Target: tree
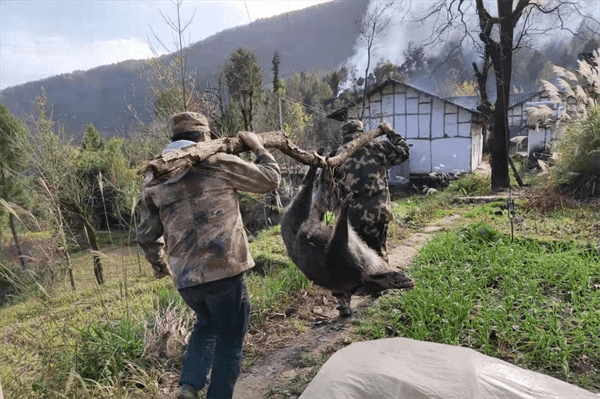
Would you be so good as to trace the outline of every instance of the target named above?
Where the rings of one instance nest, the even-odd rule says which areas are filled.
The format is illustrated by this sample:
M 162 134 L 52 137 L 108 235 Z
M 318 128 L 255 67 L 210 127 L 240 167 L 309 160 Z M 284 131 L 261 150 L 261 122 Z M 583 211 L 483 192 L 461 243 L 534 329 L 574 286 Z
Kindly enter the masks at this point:
M 262 97 L 262 80 L 261 71 L 255 54 L 251 51 L 239 48 L 231 53 L 223 68 L 222 73 L 228 89 L 232 106 L 237 107 L 240 111 L 242 115 L 243 126 L 246 131 L 253 131 L 253 121 L 256 111 L 256 107 Z
M 416 74 L 424 73 L 424 69 L 426 65 L 424 46 L 420 45 L 415 45 L 415 43 L 411 41 L 408 45 L 407 49 L 405 49 L 403 53 L 404 57 L 404 61 L 403 62 L 398 69 L 398 71 L 401 75 L 405 75 L 408 80 Z
M 274 54 L 272 61 L 273 80 L 272 85 L 272 89 L 273 93 L 277 93 L 280 87 L 281 83 L 279 77 L 279 68 L 281 61 L 280 55 L 278 51 L 275 51 Z
M 393 79 L 401 81 L 406 79 L 406 75 L 401 74 L 399 71 L 399 67 L 390 61 L 379 62 L 375 68 L 373 73 L 375 78 L 375 83 L 378 84 L 390 79 Z
M 82 150 L 87 151 L 101 151 L 104 147 L 104 141 L 100 134 L 92 124 L 89 124 L 86 131 L 84 134 L 81 146 Z
M 391 21 L 390 17 L 387 10 L 392 6 L 393 2 L 389 1 L 385 2 L 376 1 L 371 4 L 368 10 L 356 23 L 359 35 L 358 40 L 359 44 L 364 47 L 367 53 L 367 61 L 365 71 L 363 94 L 363 103 L 361 115 L 363 119 L 368 87 L 369 72 L 372 54 L 378 44 L 377 40 L 384 33 Z
M 534 35 L 545 34 L 552 29 L 563 29 L 575 34 L 570 25 L 575 19 L 569 17 L 573 15 L 580 16 L 587 23 L 598 24 L 589 17 L 583 14 L 581 2 L 574 0 L 551 0 L 542 2 L 533 0 L 496 0 L 496 13 L 495 17 L 483 0 L 452 0 L 436 2 L 428 11 L 424 19 L 434 18 L 436 22 L 431 35 L 426 41 L 426 45 L 432 45 L 440 42 L 449 31 L 459 27 L 462 31 L 464 40 L 470 39 L 479 47 L 482 59 L 482 65 L 473 64 L 478 84 L 478 88 L 482 103 L 480 108 L 487 120 L 491 131 L 491 186 L 494 191 L 510 188 L 508 145 L 509 136 L 508 123 L 508 106 L 511 87 L 512 59 L 515 51 L 525 45 L 529 45 Z M 489 73 L 493 74 L 496 96 L 494 103 L 490 101 L 487 91 L 487 79 Z M 478 30 L 468 24 L 472 21 L 467 14 L 474 11 L 477 18 Z M 479 31 L 479 42 L 475 40 L 470 32 Z M 551 17 L 555 21 L 547 21 Z
M 27 199 L 26 192 L 21 180 L 22 178 L 21 173 L 27 169 L 29 161 L 27 154 L 19 144 L 25 141 L 27 134 L 25 125 L 18 119 L 11 115 L 7 108 L 2 104 L 0 104 L 0 198 L 4 199 L 7 203 L 15 203 L 22 205 Z M 17 232 L 14 212 L 12 209 L 8 211 L 11 230 L 20 261 L 21 267 L 25 268 L 26 264 L 21 250 L 19 238 Z M 0 217 L 5 212 L 0 206 Z
M 194 77 L 188 75 L 187 66 L 186 62 L 187 58 L 184 50 L 185 44 L 183 38 L 185 32 L 192 22 L 195 14 L 195 10 L 187 22 L 183 22 L 181 18 L 181 12 L 182 0 L 173 0 L 172 4 L 176 10 L 176 22 L 161 12 L 161 16 L 167 24 L 176 34 L 176 38 L 174 42 L 177 50 L 171 51 L 169 47 L 165 45 L 157 35 L 153 32 L 155 38 L 166 51 L 173 54 L 172 65 L 166 69 L 156 51 L 154 51 L 156 58 L 163 68 L 174 72 L 168 76 L 174 80 L 178 96 L 179 104 L 177 109 L 185 111 L 188 110 L 189 101 L 192 99 L 194 88 Z M 166 91 L 170 91 L 173 87 L 168 87 Z
M 56 215 L 56 224 L 58 235 L 65 249 L 72 286 L 75 289 L 69 255 L 67 231 L 73 234 L 72 238 L 80 242 L 83 237 L 90 247 L 94 265 L 93 271 L 98 284 L 104 284 L 103 270 L 99 250 L 97 226 L 101 223 L 109 224 L 108 217 L 114 214 L 120 220 L 121 211 L 130 209 L 131 199 L 137 195 L 135 173 L 129 169 L 122 152 L 123 140 L 118 138 L 112 138 L 105 144 L 100 134 L 92 125 L 88 126 L 81 147 L 77 147 L 59 126 L 57 127 L 46 109 L 46 99 L 44 94 L 37 99 L 38 115 L 34 122 L 34 135 L 31 140 L 30 153 L 34 170 L 40 184 L 41 192 L 45 194 Z
M 347 67 L 343 67 L 338 70 L 337 69 L 329 72 L 327 74 L 324 78 L 324 81 L 330 86 L 334 98 L 340 95 L 340 85 L 344 82 L 349 78 L 349 72 Z
M 167 44 L 152 30 L 154 36 L 161 48 L 169 54 L 161 57 L 158 50 L 151 45 L 152 50 L 155 56 L 141 71 L 149 82 L 148 87 L 152 94 L 148 100 L 145 111 L 152 116 L 152 120 L 149 124 L 137 113 L 141 111 L 136 109 L 131 105 L 127 105 L 127 112 L 138 122 L 135 131 L 130 133 L 125 150 L 130 161 L 133 165 L 143 162 L 159 154 L 170 140 L 171 135 L 167 127 L 168 118 L 175 113 L 183 111 L 197 111 L 196 106 L 199 95 L 195 86 L 195 74 L 188 71 L 187 59 L 184 36 L 194 18 L 195 10 L 187 21 L 182 21 L 182 0 L 174 0 L 170 2 L 175 10 L 176 18 L 171 18 L 160 12 L 161 17 L 174 33 L 174 39 L 171 45 Z

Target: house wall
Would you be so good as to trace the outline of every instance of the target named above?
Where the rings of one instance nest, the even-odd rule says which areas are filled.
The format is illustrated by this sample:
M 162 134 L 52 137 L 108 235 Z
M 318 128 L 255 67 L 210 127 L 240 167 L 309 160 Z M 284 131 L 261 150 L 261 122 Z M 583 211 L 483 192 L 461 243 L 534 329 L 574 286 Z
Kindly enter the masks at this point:
M 518 136 L 527 135 L 528 131 L 528 121 L 526 107 L 527 109 L 527 103 L 521 103 L 514 106 L 508 110 L 508 115 L 509 133 L 511 138 Z M 527 101 L 541 101 L 541 95 L 535 95 Z
M 531 154 L 532 152 L 539 151 L 539 149 L 550 142 L 553 137 L 553 133 L 554 129 L 549 127 L 545 127 L 533 128 L 530 127 L 528 130 L 528 136 L 527 153 Z
M 409 158 L 410 174 L 425 174 L 436 171 L 453 172 L 470 172 L 477 168 L 481 160 L 482 136 L 481 126 L 473 121 L 473 113 L 465 109 L 402 84 L 397 83 L 385 86 L 382 91 L 374 94 L 370 97 L 365 112 L 364 122 L 367 129 L 373 129 L 383 120 L 391 124 L 396 132 L 404 136 L 411 147 L 411 157 Z
M 525 109 L 523 114 L 527 125 L 527 153 L 530 154 L 533 152 L 538 151 L 542 147 L 550 143 L 553 138 L 556 127 L 553 124 L 548 126 L 533 118 L 529 118 L 526 109 Z M 547 93 L 543 92 L 539 98 L 526 103 L 526 107 L 536 107 L 543 105 L 551 107 L 553 111 L 552 113 L 554 119 L 558 119 L 565 111 L 564 105 L 553 103 Z

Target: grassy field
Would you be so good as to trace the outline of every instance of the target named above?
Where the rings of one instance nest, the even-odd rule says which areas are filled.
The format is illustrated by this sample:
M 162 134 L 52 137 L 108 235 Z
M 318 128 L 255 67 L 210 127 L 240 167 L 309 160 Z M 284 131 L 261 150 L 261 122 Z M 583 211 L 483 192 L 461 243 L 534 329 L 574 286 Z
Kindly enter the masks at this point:
M 545 373 L 600 393 L 600 258 L 598 253 L 600 224 L 597 202 L 575 203 L 540 185 L 536 188 L 514 191 L 516 210 L 511 219 L 505 208 L 506 198 L 475 204 L 457 197 L 489 194 L 487 179 L 474 175 L 454 182 L 447 190 L 434 195 L 405 197 L 395 201 L 393 208 L 395 219 L 390 226 L 389 246 L 447 216 L 459 215 L 463 223 L 455 229 L 439 233 L 420 251 L 409 272 L 418 281 L 415 289 L 408 292 L 388 292 L 354 322 L 355 341 L 400 336 L 469 347 L 529 369 Z M 112 234 L 101 251 L 106 283 L 98 287 L 93 276 L 93 264 L 89 252 L 72 256 L 77 291 L 72 291 L 66 278 L 57 275 L 52 285 L 35 284 L 33 276 L 15 270 L 10 277 L 23 286 L 22 295 L 0 309 L 0 334 L 3 343 L 0 353 L 0 377 L 5 398 L 160 398 L 161 386 L 176 377 L 193 317 L 167 279 L 153 280 L 149 267 L 127 239 Z M 315 289 L 287 258 L 278 226 L 259 234 L 250 246 L 258 267 L 247 277 L 253 308 L 251 329 L 257 337 L 266 320 L 273 314 L 284 314 L 292 303 L 296 306 Z M 285 319 L 291 329 L 307 329 L 300 312 Z M 246 367 L 267 348 L 250 343 Z M 325 356 L 310 362 L 316 368 L 326 360 Z

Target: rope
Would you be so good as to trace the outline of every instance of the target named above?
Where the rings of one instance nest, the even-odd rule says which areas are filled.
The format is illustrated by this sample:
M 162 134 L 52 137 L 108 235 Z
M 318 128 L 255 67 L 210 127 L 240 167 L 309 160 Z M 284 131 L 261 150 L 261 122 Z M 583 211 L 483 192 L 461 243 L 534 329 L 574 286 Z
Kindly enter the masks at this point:
M 328 113 L 321 109 L 306 104 L 302 102 L 286 96 L 284 95 L 277 95 L 281 98 L 288 101 L 296 103 L 301 105 L 305 108 L 316 113 L 326 116 L 328 115 Z

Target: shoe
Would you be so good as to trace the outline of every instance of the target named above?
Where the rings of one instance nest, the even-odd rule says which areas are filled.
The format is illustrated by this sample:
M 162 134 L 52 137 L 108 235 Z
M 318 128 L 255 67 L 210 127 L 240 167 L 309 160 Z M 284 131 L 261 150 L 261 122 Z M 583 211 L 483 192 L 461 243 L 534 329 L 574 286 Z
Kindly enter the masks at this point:
M 197 390 L 192 387 L 192 386 L 186 384 L 182 384 L 184 385 L 179 386 L 178 394 L 177 395 L 177 399 L 196 399 L 198 398 L 197 394 Z

